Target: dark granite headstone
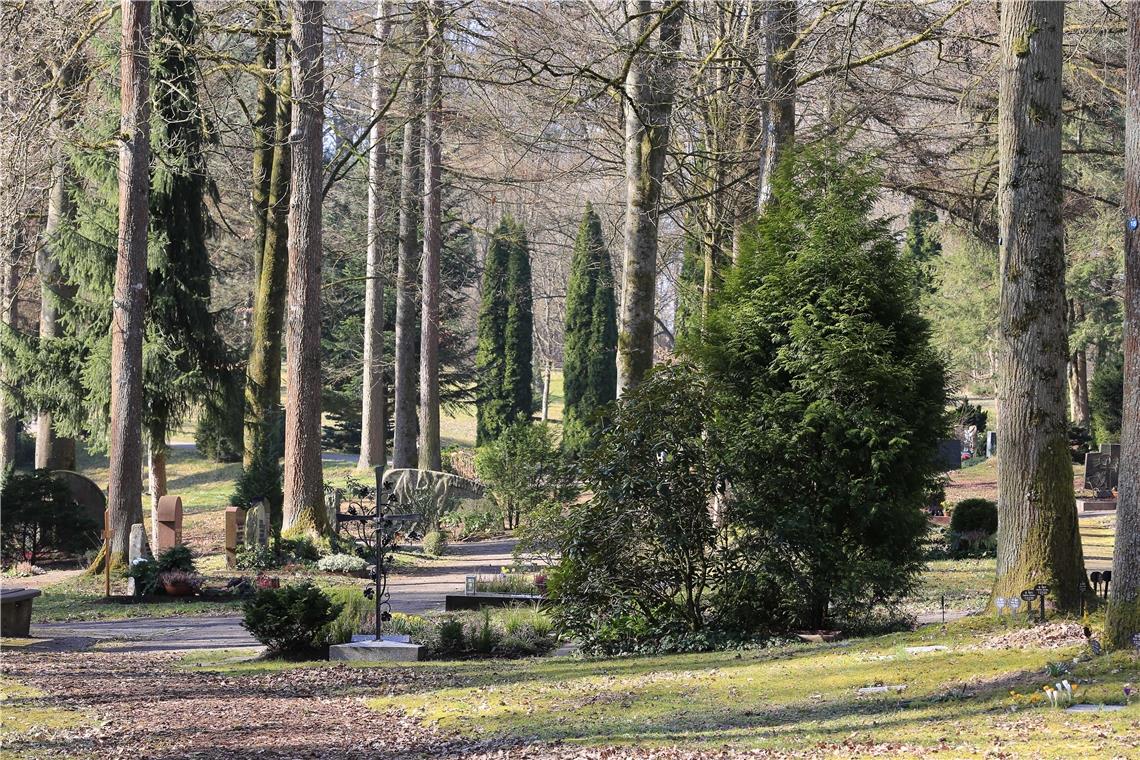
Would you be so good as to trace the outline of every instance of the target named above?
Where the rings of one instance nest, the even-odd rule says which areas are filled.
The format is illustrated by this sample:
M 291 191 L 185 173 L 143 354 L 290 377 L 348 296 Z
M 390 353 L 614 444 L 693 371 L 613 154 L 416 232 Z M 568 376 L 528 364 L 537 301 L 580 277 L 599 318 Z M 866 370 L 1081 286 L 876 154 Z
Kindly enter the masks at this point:
M 101 539 L 107 505 L 107 498 L 98 485 L 89 478 L 77 472 L 65 470 L 56 470 L 52 472 L 53 478 L 64 483 L 67 487 L 71 496 L 81 507 L 84 513 L 90 520 L 93 526 L 92 539 L 92 546 L 98 545 Z
M 1111 459 L 1110 455 L 1097 452 L 1088 452 L 1085 457 L 1085 472 L 1083 484 L 1083 488 L 1094 491 L 1100 498 L 1110 494 L 1113 486 L 1111 475 Z
M 961 469 L 962 441 L 955 439 L 947 439 L 939 442 L 938 450 L 936 456 L 935 461 L 940 471 L 956 470 Z
M 986 434 L 986 457 L 991 458 L 997 455 L 997 435 L 996 431 L 988 431 Z
M 1121 444 L 1117 443 L 1103 444 L 1100 447 L 1100 453 L 1108 456 L 1109 460 L 1109 488 L 1116 488 L 1119 484 L 1119 470 L 1121 454 Z

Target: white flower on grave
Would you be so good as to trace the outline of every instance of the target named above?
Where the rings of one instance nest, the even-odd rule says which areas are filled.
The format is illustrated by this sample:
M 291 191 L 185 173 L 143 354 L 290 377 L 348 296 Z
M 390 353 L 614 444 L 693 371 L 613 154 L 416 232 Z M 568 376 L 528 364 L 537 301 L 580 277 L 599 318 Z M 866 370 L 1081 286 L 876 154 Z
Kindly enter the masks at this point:
M 139 557 L 133 560 L 132 564 L 135 565 L 145 564 L 149 562 L 148 558 L 143 557 Z

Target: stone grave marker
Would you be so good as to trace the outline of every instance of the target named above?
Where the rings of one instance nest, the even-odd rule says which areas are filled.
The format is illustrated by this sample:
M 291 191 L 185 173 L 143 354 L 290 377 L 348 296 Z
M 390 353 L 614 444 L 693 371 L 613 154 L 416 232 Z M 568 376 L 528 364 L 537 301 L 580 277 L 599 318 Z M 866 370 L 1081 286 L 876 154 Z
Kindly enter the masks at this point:
M 1108 456 L 1108 470 L 1109 488 L 1117 488 L 1119 484 L 1119 472 L 1121 453 L 1121 444 L 1117 443 L 1111 443 L 1100 445 L 1100 453 Z
M 944 471 L 956 470 L 961 469 L 962 441 L 956 439 L 946 439 L 939 442 L 935 460 L 939 470 Z
M 62 482 L 67 486 L 71 498 L 78 504 L 91 523 L 90 539 L 92 547 L 99 545 L 102 539 L 102 531 L 107 503 L 107 498 L 98 485 L 89 478 L 77 472 L 65 470 L 56 470 L 51 473 L 55 480 Z
M 245 513 L 244 534 L 244 545 L 250 547 L 267 545 L 269 540 L 270 526 L 267 501 L 259 500 Z
M 1113 485 L 1111 477 L 1111 460 L 1110 455 L 1097 452 L 1088 452 L 1085 457 L 1085 472 L 1083 484 L 1083 488 L 1094 491 L 1099 499 L 1111 498 Z
M 159 498 L 155 512 L 155 553 L 160 553 L 182 543 L 183 506 L 180 496 L 167 495 Z
M 225 553 L 227 568 L 236 568 L 236 549 L 244 543 L 244 529 L 246 517 L 245 510 L 235 506 L 229 506 L 225 511 Z
M 997 435 L 996 431 L 988 431 L 986 434 L 986 457 L 991 458 L 997 455 Z
M 128 551 L 128 558 L 129 564 L 134 565 L 137 559 L 149 559 L 149 548 L 147 544 L 145 525 L 141 523 L 136 523 L 131 526 Z M 135 578 L 128 578 L 127 590 L 128 596 L 135 596 L 138 591 Z

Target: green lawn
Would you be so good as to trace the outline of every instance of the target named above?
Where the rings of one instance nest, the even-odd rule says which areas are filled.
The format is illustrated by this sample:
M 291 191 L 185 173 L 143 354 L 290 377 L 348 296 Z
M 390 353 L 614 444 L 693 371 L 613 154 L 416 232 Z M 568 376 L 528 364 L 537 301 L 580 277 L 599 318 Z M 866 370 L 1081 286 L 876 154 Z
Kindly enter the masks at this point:
M 1123 684 L 1140 680 L 1140 665 L 1127 652 L 1071 665 L 1081 646 L 1058 649 L 1002 649 L 985 646 L 985 640 L 1005 629 L 991 619 L 971 619 L 908 633 L 823 645 L 798 645 L 755 651 L 589 660 L 562 658 L 379 666 L 416 670 L 421 676 L 393 678 L 396 693 L 371 699 L 367 704 L 380 713 L 393 708 L 465 737 L 564 741 L 589 745 L 679 745 L 711 750 L 726 746 L 784 751 L 888 745 L 908 757 L 942 749 L 951 756 L 1034 757 L 1126 757 L 1140 749 L 1140 704 L 1115 713 L 1076 715 L 1062 712 L 1031 696 L 1063 676 L 1078 684 L 1078 703 L 1123 703 Z M 297 665 L 260 661 L 225 652 L 187 655 L 182 666 L 235 674 L 287 670 Z M 874 685 L 906 685 L 905 692 L 861 696 L 856 689 Z M 1068 663 L 1071 671 L 1062 676 L 1047 674 L 1048 663 Z M 907 646 L 946 645 L 946 651 L 910 653 Z M 327 663 L 310 663 L 302 667 L 326 667 Z

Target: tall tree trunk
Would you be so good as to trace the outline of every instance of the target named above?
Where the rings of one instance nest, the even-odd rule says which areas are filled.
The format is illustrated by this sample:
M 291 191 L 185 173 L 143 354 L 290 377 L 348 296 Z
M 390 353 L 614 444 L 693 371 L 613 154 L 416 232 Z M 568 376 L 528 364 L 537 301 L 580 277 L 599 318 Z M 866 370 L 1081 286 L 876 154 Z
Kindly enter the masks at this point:
M 550 396 L 552 376 L 552 367 L 553 363 L 551 359 L 546 358 L 543 376 L 543 384 L 541 408 L 541 421 L 545 423 L 549 420 L 549 412 Z M 549 303 L 547 307 L 549 312 Z
M 255 251 L 255 256 L 260 262 L 259 277 L 256 281 L 250 351 L 245 390 L 245 427 L 243 441 L 243 467 L 250 467 L 257 452 L 277 443 L 266 440 L 267 436 L 275 430 L 281 404 L 282 332 L 284 317 L 289 254 L 288 222 L 291 150 L 288 138 L 292 116 L 290 67 L 287 53 L 282 60 L 280 88 L 275 95 L 274 142 L 266 209 L 266 224 L 262 252 Z
M 410 72 L 406 113 L 408 121 L 404 127 L 400 187 L 399 250 L 397 263 L 396 296 L 393 468 L 414 468 L 418 465 L 416 412 L 418 389 L 416 373 L 418 340 L 417 325 L 417 263 L 419 258 L 420 156 L 422 93 L 422 71 L 414 64 Z M 418 41 L 422 40 L 423 28 L 418 19 L 412 19 L 413 42 L 410 47 L 419 55 Z
M 653 338 L 658 232 L 663 173 L 669 138 L 669 127 L 674 90 L 673 71 L 680 42 L 685 6 L 683 0 L 667 1 L 659 27 L 659 38 L 656 49 L 651 49 L 648 39 L 640 50 L 630 52 L 633 57 L 624 82 L 626 190 L 626 221 L 617 361 L 619 396 L 639 383 L 653 363 Z M 648 35 L 654 23 L 651 0 L 629 0 L 629 16 L 635 18 L 639 36 Z
M 275 127 L 277 107 L 275 75 L 276 61 L 276 38 L 274 33 L 278 25 L 277 0 L 261 0 L 258 6 L 257 34 L 259 38 L 255 64 L 258 75 L 258 84 L 253 132 L 251 207 L 254 220 L 254 297 L 256 297 L 256 284 L 260 282 L 260 275 L 269 218 L 269 193 L 275 144 L 278 139 Z
M 358 468 L 384 467 L 387 462 L 386 434 L 388 414 L 383 359 L 385 320 L 383 266 L 387 247 L 384 221 L 385 179 L 387 159 L 386 123 L 378 117 L 388 95 L 381 69 L 381 54 L 389 36 L 391 25 L 384 0 L 377 0 L 376 32 L 378 39 L 374 68 L 371 97 L 373 125 L 371 130 L 368 166 L 367 257 L 365 295 L 362 425 L 362 436 Z
M 999 218 L 1001 245 L 1000 335 L 1002 350 L 999 378 L 1001 456 L 998 463 L 999 515 L 997 574 L 993 595 L 1009 597 L 1043 582 L 1051 587 L 1050 595 L 1059 610 L 1076 610 L 1080 601 L 1077 585 L 1085 575 L 1073 490 L 1073 472 L 1068 446 L 1068 420 L 1065 389 L 1067 346 L 1061 169 L 1061 97 L 1063 4 L 1043 1 L 1012 0 L 1001 5 L 1001 64 L 999 74 Z
M 1112 595 L 1106 622 L 1106 638 L 1109 648 L 1126 649 L 1133 646 L 1131 637 L 1140 632 L 1140 3 L 1128 3 L 1127 100 L 1126 104 L 1124 198 L 1125 236 L 1124 357 L 1124 394 L 1119 481 L 1119 499 L 1116 517 L 1116 541 L 1113 564 Z
M 441 470 L 439 371 L 439 326 L 441 230 L 441 130 L 443 47 L 443 0 L 431 0 L 428 7 L 429 39 L 427 59 L 424 131 L 424 234 L 422 259 L 419 434 L 419 468 L 429 470 Z
M 74 214 L 74 209 L 70 193 L 74 180 L 70 162 L 62 150 L 56 148 L 51 183 L 48 199 L 48 211 L 43 233 L 43 243 L 37 252 L 36 264 L 41 286 L 41 299 L 39 333 L 40 341 L 50 341 L 60 337 L 59 306 L 74 298 L 75 288 L 63 280 L 57 248 L 61 225 Z M 41 410 L 37 413 L 36 432 L 35 467 L 74 470 L 76 455 L 74 438 L 56 436 L 51 411 Z M 73 65 L 66 64 L 58 72 L 58 91 L 52 102 L 52 115 L 55 122 L 56 144 L 61 147 L 63 136 L 73 127 L 72 108 L 70 101 L 75 74 Z
M 11 230 L 13 241 L 12 249 L 4 252 L 0 268 L 0 323 L 4 331 L 15 329 L 18 312 L 18 301 L 17 297 L 20 280 L 17 264 L 20 245 L 20 226 L 15 224 L 15 229 Z M 0 390 L 0 476 L 15 463 L 16 442 L 19 423 L 8 400 L 8 394 Z M 4 380 L 3 375 L 7 370 L 0 365 L 0 381 Z
M 316 533 L 325 530 L 321 450 L 320 292 L 322 240 L 322 207 L 323 163 L 322 138 L 324 93 L 323 70 L 323 2 L 319 0 L 292 0 L 292 116 L 290 141 L 293 146 L 291 161 L 292 191 L 288 221 L 288 295 L 286 329 L 287 393 L 286 397 L 283 532 Z
M 774 173 L 785 155 L 794 146 L 796 118 L 796 56 L 792 46 L 797 38 L 798 16 L 796 0 L 771 0 L 767 16 L 767 84 L 768 106 L 766 120 L 765 150 L 761 170 L 761 182 L 759 196 L 759 210 L 763 210 L 772 198 L 771 185 Z
M 142 358 L 147 278 L 147 230 L 148 226 L 150 97 L 149 92 L 149 51 L 151 35 L 150 0 L 122 0 L 121 93 L 121 117 L 119 159 L 119 210 L 118 245 L 113 304 L 112 336 L 108 508 L 110 515 L 110 555 L 102 559 L 114 566 L 127 562 L 131 524 L 142 522 Z

